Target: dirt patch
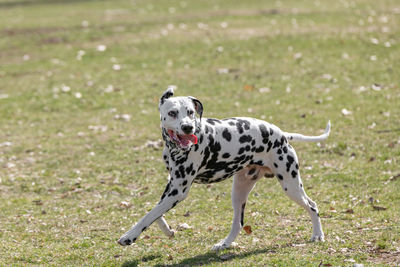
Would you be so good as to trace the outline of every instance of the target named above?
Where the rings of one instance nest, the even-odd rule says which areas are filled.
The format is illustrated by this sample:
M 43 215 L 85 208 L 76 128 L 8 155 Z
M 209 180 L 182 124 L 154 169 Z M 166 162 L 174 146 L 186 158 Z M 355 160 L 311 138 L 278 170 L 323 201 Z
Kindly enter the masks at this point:
M 400 251 L 387 251 L 377 250 L 377 249 L 370 252 L 370 258 L 369 256 L 368 260 L 374 263 L 381 264 L 383 263 L 388 264 L 392 264 L 395 266 L 400 266 Z

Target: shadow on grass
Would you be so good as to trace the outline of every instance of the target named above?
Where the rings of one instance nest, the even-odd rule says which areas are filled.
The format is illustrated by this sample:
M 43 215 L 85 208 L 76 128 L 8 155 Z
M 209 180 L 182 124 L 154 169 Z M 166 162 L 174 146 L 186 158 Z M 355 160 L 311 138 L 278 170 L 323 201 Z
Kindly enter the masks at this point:
M 143 257 L 139 260 L 134 260 L 128 261 L 122 264 L 122 267 L 133 267 L 138 266 L 139 262 L 141 263 L 151 261 L 158 258 L 162 258 L 162 255 L 159 253 L 155 253 L 157 254 L 153 254 L 147 255 Z
M 25 7 L 28 6 L 46 5 L 63 4 L 69 4 L 80 3 L 84 1 L 84 0 L 39 0 L 35 1 L 29 0 L 21 0 L 19 1 L 9 1 L 1 2 L 0 5 L 0 9 L 3 8 Z M 85 0 L 87 2 L 93 1 L 94 3 L 94 0 Z
M 273 246 L 268 248 L 258 249 L 251 251 L 244 252 L 240 253 L 236 253 L 232 250 L 229 249 L 218 253 L 216 252 L 210 251 L 206 253 L 186 258 L 177 263 L 169 264 L 155 264 L 154 266 L 158 267 L 169 266 L 167 267 L 190 266 L 201 266 L 205 264 L 226 262 L 227 263 L 232 260 L 237 260 L 245 258 L 251 256 L 261 254 L 273 254 L 284 247 L 292 246 L 292 243 L 281 246 Z M 141 259 L 129 261 L 123 263 L 122 267 L 131 267 L 138 266 L 138 264 L 143 262 L 150 261 L 154 259 L 163 257 L 159 254 L 153 254 L 146 256 Z

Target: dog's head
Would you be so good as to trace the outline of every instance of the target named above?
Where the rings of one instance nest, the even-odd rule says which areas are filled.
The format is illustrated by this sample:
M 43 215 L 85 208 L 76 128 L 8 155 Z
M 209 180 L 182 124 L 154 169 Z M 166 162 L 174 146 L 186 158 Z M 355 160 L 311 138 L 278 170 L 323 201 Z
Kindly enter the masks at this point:
M 174 87 L 170 86 L 163 94 L 160 99 L 159 104 L 160 117 L 161 121 L 161 126 L 163 130 L 164 138 L 167 138 L 179 148 L 183 150 L 188 150 L 192 145 L 197 143 L 197 138 L 195 134 L 196 130 L 200 125 L 203 110 L 203 106 L 201 102 L 195 98 L 190 96 L 186 97 L 173 97 L 174 91 Z M 195 115 L 198 114 L 199 118 Z

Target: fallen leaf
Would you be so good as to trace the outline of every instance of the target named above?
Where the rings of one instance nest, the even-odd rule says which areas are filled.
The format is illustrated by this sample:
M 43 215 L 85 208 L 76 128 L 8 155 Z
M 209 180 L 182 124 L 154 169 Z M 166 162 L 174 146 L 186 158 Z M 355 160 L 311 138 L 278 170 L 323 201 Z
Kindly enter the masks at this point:
M 354 214 L 354 210 L 352 209 L 348 209 L 344 212 L 350 214 Z
M 250 85 L 244 85 L 244 90 L 247 91 L 252 91 L 254 88 L 254 86 Z
M 186 212 L 183 216 L 185 217 L 189 217 L 191 214 L 191 212 L 190 211 Z
M 379 206 L 377 206 L 373 205 L 373 209 L 376 210 L 380 211 L 381 210 L 387 210 L 387 208 Z
M 173 259 L 172 255 L 168 255 L 167 258 L 169 260 L 173 260 Z
M 130 202 L 126 201 L 120 201 L 122 202 L 118 205 L 121 207 L 128 208 L 132 206 L 132 204 Z
M 38 199 L 40 200 L 33 200 L 32 202 L 36 204 L 37 205 L 43 205 L 43 204 L 42 200 Z
M 247 233 L 245 234 L 250 235 L 252 232 L 251 226 L 247 225 L 243 227 L 243 230 Z

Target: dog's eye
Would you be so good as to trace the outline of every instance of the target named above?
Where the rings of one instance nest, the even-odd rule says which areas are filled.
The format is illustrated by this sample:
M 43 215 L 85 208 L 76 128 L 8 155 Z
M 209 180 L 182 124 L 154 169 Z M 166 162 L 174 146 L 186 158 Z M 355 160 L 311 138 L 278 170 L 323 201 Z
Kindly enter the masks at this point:
M 187 112 L 188 116 L 192 117 L 194 113 L 194 111 L 192 110 L 188 110 Z
M 174 118 L 177 116 L 177 111 L 172 111 L 168 112 L 168 115 Z

